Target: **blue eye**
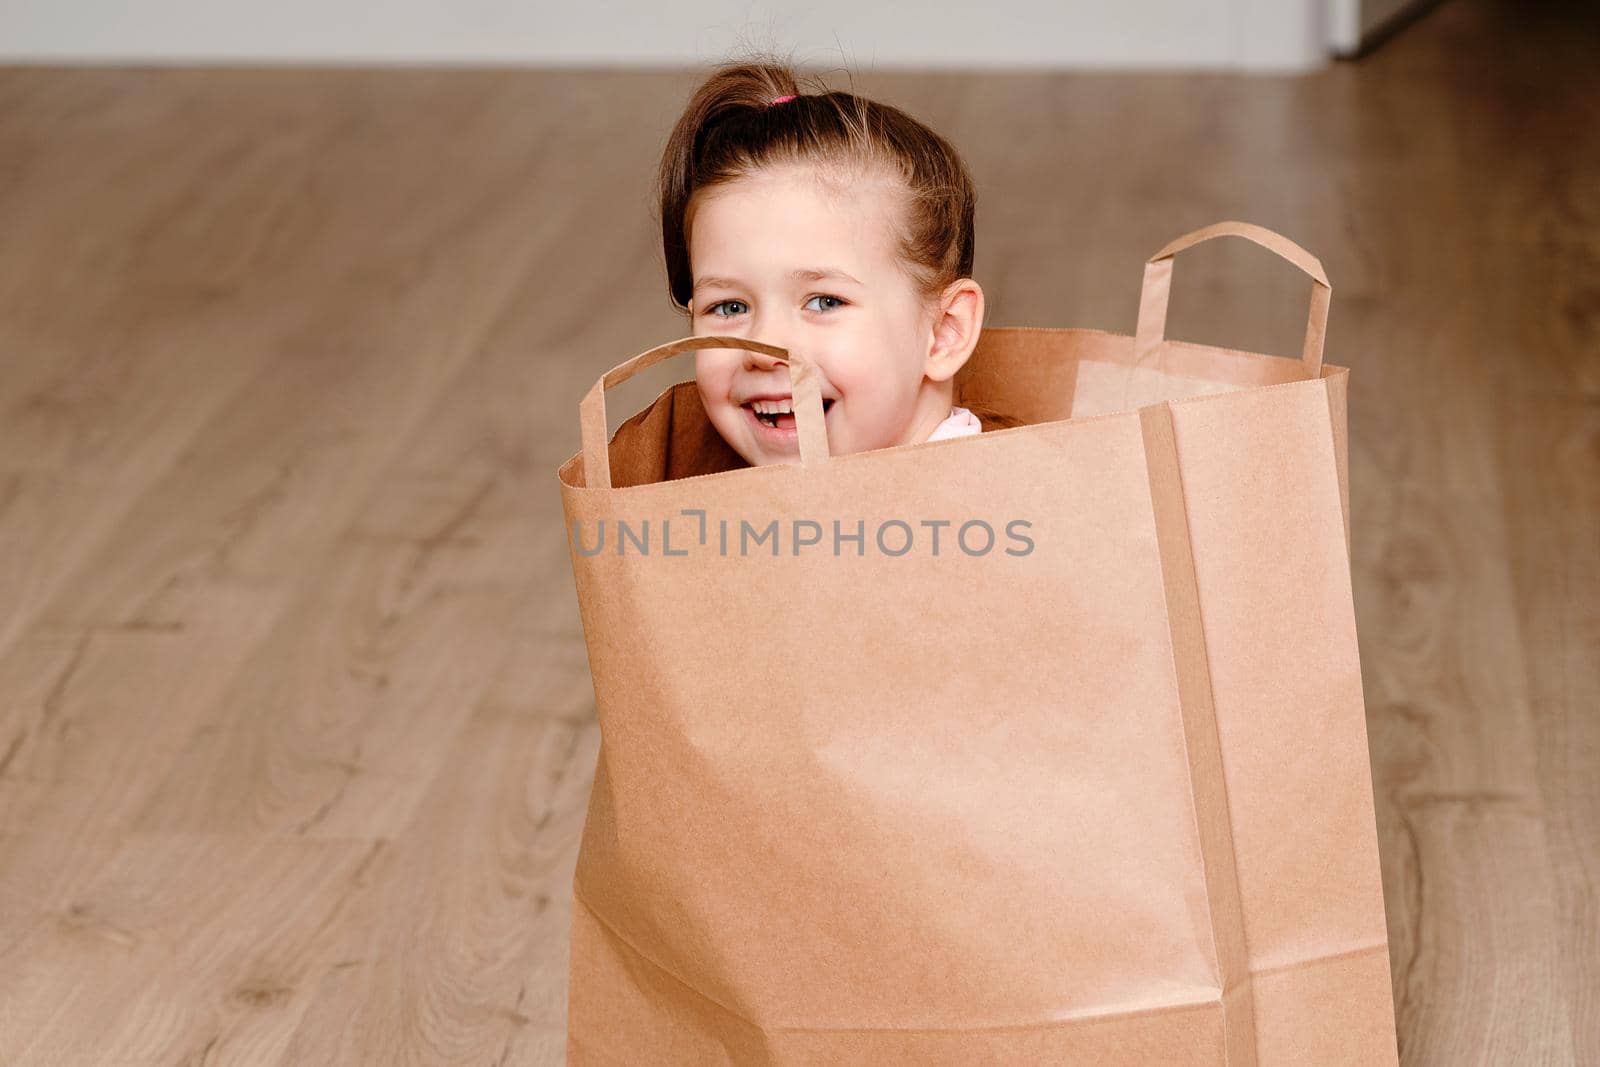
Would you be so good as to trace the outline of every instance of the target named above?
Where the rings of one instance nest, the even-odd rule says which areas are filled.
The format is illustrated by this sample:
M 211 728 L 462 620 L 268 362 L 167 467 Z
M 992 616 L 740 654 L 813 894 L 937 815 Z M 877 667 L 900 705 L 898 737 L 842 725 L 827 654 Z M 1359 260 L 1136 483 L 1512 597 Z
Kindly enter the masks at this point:
M 736 312 L 723 313 L 719 310 L 729 305 L 745 306 L 744 301 L 734 300 L 725 300 L 707 306 L 705 314 L 715 317 L 733 317 Z M 813 301 L 824 300 L 834 301 L 834 306 L 845 306 L 848 302 L 840 298 L 827 294 L 819 294 L 808 299 L 805 306 L 809 308 Z M 833 309 L 826 307 L 812 309 L 825 312 Z

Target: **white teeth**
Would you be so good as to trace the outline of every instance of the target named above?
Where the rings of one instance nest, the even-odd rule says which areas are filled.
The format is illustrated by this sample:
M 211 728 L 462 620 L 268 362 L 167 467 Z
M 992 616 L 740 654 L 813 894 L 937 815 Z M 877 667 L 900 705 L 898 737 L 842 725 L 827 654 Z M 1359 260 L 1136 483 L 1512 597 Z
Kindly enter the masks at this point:
M 753 410 L 759 414 L 772 414 L 793 413 L 792 398 L 785 398 L 780 400 L 756 400 L 752 402 Z

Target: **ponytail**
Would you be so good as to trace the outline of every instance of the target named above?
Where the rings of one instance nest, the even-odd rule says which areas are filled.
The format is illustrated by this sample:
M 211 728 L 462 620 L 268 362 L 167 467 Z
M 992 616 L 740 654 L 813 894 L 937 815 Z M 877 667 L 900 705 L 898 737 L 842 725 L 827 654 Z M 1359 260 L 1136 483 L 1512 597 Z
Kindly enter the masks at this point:
M 670 301 L 686 313 L 693 289 L 688 240 L 696 192 L 734 181 L 766 165 L 801 162 L 836 172 L 842 179 L 875 168 L 899 177 L 905 206 L 894 232 L 898 254 L 920 295 L 931 302 L 949 283 L 971 275 L 974 256 L 975 188 L 962 158 L 947 140 L 902 110 L 849 92 L 832 91 L 817 82 L 808 90 L 789 63 L 768 59 L 720 65 L 696 88 L 668 138 L 660 164 L 657 187 Z M 774 105 L 773 101 L 791 95 L 795 98 Z

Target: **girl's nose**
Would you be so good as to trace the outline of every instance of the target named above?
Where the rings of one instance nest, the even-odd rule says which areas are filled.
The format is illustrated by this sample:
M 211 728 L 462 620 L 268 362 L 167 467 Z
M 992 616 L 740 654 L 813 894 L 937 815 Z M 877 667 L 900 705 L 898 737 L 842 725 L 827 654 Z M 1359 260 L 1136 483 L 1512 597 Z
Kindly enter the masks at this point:
M 744 366 L 747 371 L 757 372 L 769 370 L 777 376 L 786 378 L 788 371 L 782 364 L 775 364 L 770 356 L 747 349 L 744 352 Z M 768 336 L 758 336 L 754 339 L 770 345 L 783 348 L 786 352 L 790 350 L 789 345 L 780 339 Z

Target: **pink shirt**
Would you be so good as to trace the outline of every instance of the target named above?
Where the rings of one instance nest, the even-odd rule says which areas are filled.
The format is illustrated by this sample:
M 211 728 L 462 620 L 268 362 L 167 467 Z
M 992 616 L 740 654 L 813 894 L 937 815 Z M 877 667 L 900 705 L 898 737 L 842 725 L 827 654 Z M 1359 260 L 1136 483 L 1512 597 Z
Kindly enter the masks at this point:
M 965 408 L 957 406 L 952 408 L 951 413 L 933 432 L 927 441 L 932 441 L 981 433 L 981 425 L 977 417 Z

